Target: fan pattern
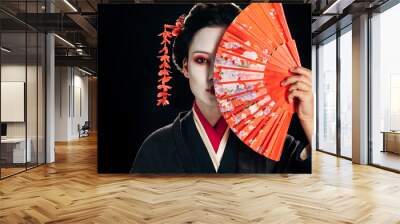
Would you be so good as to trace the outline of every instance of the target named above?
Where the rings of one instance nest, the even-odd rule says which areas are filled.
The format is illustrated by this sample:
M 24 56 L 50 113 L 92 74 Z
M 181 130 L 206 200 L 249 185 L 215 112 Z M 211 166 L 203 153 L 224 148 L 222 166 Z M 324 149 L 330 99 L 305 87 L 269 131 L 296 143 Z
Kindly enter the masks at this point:
M 219 43 L 214 64 L 214 82 L 215 92 L 221 112 L 232 130 L 240 139 L 256 152 L 275 161 L 279 161 L 287 133 L 294 110 L 294 104 L 287 101 L 288 87 L 284 87 L 280 84 L 284 79 L 294 74 L 288 72 L 290 68 L 300 66 L 300 60 L 295 42 L 292 38 L 286 21 L 282 4 L 278 3 L 252 3 L 239 14 L 227 29 Z

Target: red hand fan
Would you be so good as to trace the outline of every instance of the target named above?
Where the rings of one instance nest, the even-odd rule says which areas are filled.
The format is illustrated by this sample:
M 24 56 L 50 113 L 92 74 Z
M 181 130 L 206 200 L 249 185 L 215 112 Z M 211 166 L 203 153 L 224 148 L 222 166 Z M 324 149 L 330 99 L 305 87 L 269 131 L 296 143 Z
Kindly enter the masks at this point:
M 215 93 L 223 116 L 234 133 L 246 144 L 256 152 L 275 161 L 279 161 L 288 129 L 294 110 L 294 105 L 287 101 L 288 87 L 284 87 L 280 84 L 284 79 L 294 74 L 288 72 L 290 68 L 300 66 L 300 61 L 295 42 L 292 38 L 284 14 L 282 3 L 252 3 L 239 14 L 225 32 L 218 46 L 214 66 L 214 81 Z

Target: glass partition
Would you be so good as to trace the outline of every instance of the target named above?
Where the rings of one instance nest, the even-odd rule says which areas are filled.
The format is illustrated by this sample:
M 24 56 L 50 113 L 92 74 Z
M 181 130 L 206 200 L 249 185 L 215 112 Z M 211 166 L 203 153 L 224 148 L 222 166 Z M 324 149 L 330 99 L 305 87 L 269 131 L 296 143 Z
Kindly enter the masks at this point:
M 26 94 L 27 61 L 26 32 L 20 32 L 18 33 L 1 33 L 1 47 L 2 45 L 1 56 L 1 104 L 0 108 L 1 112 L 2 133 L 1 146 L 1 175 L 4 177 L 26 170 L 26 162 L 31 162 L 31 151 L 29 145 L 26 140 L 26 108 L 25 104 Z
M 19 1 L 16 8 L 15 2 L 1 2 L 0 7 L 10 7 L 16 9 L 17 16 L 25 19 L 26 23 L 16 19 L 9 15 L 0 11 L 0 45 L 1 49 L 0 66 L 1 95 L 0 102 L 1 120 L 0 169 L 0 178 L 4 178 L 41 164 L 45 163 L 45 61 L 46 57 L 45 46 L 46 42 L 45 35 L 35 28 L 29 25 L 31 21 L 25 17 L 25 12 L 32 13 L 44 13 L 44 1 Z M 32 19 L 38 18 L 33 16 Z

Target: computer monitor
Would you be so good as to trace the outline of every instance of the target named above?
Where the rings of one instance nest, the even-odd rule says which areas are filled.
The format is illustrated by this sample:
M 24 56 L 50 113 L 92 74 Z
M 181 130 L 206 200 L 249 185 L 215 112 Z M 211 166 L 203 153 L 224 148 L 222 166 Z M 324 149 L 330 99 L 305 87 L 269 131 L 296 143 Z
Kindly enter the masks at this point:
M 5 123 L 1 123 L 1 134 L 2 138 L 3 136 L 7 136 L 7 124 Z

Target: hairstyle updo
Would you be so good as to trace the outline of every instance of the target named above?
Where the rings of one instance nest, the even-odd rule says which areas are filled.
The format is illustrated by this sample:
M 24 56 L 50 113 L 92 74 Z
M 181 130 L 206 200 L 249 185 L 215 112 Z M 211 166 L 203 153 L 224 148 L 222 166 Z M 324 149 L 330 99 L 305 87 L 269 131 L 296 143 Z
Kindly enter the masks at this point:
M 174 41 L 173 48 L 173 61 L 176 67 L 182 72 L 183 64 L 184 59 L 188 57 L 189 47 L 193 38 L 197 31 L 205 27 L 216 26 L 229 26 L 239 13 L 240 13 L 241 9 L 236 5 L 232 3 L 225 4 L 217 3 L 198 3 L 190 10 L 189 14 L 185 17 L 183 28 L 181 32 Z

